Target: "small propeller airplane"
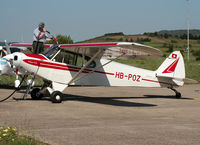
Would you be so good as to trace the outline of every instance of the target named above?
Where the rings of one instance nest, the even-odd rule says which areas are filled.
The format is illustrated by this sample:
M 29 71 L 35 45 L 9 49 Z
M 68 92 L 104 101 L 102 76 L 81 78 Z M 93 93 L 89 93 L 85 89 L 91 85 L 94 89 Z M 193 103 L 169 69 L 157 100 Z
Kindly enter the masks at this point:
M 15 52 L 20 52 L 27 49 L 26 47 L 10 47 L 7 42 L 5 39 L 5 46 L 0 46 L 0 75 L 14 75 L 16 76 L 15 85 L 16 89 L 19 85 L 20 84 L 19 75 L 23 75 L 21 74 L 23 73 L 17 70 L 14 70 L 10 63 L 8 63 L 4 57 L 7 55 L 8 55 Z M 27 85 L 29 85 L 30 81 L 31 80 L 27 80 Z M 34 85 L 34 81 L 33 84 L 31 85 Z
M 32 99 L 40 99 L 44 96 L 50 96 L 52 103 L 61 103 L 63 99 L 63 90 L 72 85 L 91 86 L 128 86 L 151 87 L 165 87 L 174 91 L 177 98 L 181 98 L 181 93 L 176 90 L 175 88 L 183 86 L 185 77 L 185 70 L 183 57 L 179 51 L 175 51 L 170 54 L 157 70 L 153 71 L 135 67 L 115 62 L 114 60 L 119 58 L 133 51 L 142 51 L 147 56 L 161 56 L 161 50 L 152 47 L 136 43 L 122 42 L 112 42 L 108 43 L 90 43 L 68 44 L 45 44 L 44 46 L 49 48 L 40 54 L 32 54 L 17 52 L 5 56 L 5 59 L 16 69 L 20 70 L 26 74 L 30 74 L 34 76 L 38 76 L 42 78 L 45 84 L 40 88 L 34 88 L 30 93 Z M 118 54 L 117 58 L 110 60 L 106 59 L 103 57 L 106 50 L 115 50 Z M 22 47 L 32 47 L 32 44 L 24 44 L 11 44 L 11 46 Z M 22 98 L 26 100 L 26 97 Z

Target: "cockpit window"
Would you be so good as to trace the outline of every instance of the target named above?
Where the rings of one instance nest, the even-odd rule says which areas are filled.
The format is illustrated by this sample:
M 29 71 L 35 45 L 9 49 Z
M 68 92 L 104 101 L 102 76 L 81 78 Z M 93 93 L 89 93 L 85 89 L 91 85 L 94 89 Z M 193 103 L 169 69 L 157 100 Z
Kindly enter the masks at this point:
M 56 45 L 55 45 L 51 47 L 42 53 L 44 55 L 48 58 L 51 59 L 53 58 L 53 60 L 59 62 L 68 64 L 77 66 L 81 66 L 81 67 L 85 65 L 90 59 L 90 57 L 86 56 L 81 55 L 83 54 L 76 53 L 69 51 L 61 49 Z M 96 64 L 93 60 L 88 66 L 88 68 L 92 68 L 96 67 Z
M 84 56 L 82 56 L 82 54 L 72 52 L 64 50 L 60 50 L 62 51 L 54 58 L 56 62 L 57 61 L 63 63 L 64 63 L 77 66 L 81 66 L 81 67 L 85 65 L 83 64 L 86 64 L 90 59 L 90 57 Z M 94 68 L 96 65 L 97 64 L 93 61 L 87 66 L 90 68 Z

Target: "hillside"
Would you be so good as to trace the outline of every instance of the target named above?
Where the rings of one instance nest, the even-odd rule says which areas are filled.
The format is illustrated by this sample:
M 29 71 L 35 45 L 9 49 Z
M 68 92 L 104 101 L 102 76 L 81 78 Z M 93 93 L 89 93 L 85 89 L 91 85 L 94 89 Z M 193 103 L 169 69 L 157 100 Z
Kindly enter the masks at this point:
M 170 36 L 166 37 L 158 36 L 152 35 L 154 36 L 149 35 L 149 33 L 144 33 L 142 36 L 141 34 L 137 35 L 125 35 L 121 32 L 117 32 L 119 33 L 108 33 L 102 36 L 101 36 L 80 42 L 82 43 L 86 43 L 103 42 L 135 42 L 148 45 L 154 47 L 161 49 L 163 52 L 167 52 L 169 49 L 170 45 L 172 46 L 173 44 L 173 49 L 176 50 L 185 50 L 187 46 L 187 40 L 176 37 Z M 198 40 L 190 40 L 190 49 L 192 50 L 196 50 L 200 49 L 200 39 Z M 160 34 L 165 32 L 168 34 L 178 35 L 176 32 L 183 32 L 179 30 L 170 31 L 166 31 L 164 30 L 159 32 Z M 200 30 L 196 30 L 193 34 L 195 34 L 199 31 L 199 36 L 200 34 Z M 179 33 L 179 34 L 180 35 L 185 33 Z
M 168 34 L 174 37 L 179 36 L 179 37 L 183 35 L 187 34 L 187 30 L 163 30 L 156 32 L 159 34 Z M 190 34 L 194 36 L 200 36 L 200 30 L 198 29 L 192 29 L 188 31 L 190 32 Z

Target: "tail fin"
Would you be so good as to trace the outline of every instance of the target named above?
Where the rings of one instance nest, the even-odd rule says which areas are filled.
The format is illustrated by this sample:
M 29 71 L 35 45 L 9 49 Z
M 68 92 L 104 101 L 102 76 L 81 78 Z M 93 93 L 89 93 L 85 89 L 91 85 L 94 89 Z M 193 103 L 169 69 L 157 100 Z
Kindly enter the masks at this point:
M 181 51 L 175 51 L 171 53 L 167 59 L 166 57 L 166 59 L 156 71 L 157 77 L 162 77 L 171 78 L 175 84 L 179 85 L 177 86 L 181 86 L 185 83 L 183 81 L 185 78 L 185 71 L 184 60 L 180 52 Z

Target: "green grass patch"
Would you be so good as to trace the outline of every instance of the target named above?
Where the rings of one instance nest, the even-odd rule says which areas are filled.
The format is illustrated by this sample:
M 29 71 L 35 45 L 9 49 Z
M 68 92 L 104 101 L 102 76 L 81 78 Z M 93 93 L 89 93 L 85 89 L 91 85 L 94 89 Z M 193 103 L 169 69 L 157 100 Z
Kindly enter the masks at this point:
M 133 66 L 142 68 L 144 69 L 153 70 L 153 71 L 157 69 L 165 59 L 166 58 L 161 57 L 163 58 L 154 58 L 146 60 L 133 59 L 125 60 L 117 60 L 117 62 Z
M 0 145 L 49 145 L 46 143 L 44 143 L 36 140 L 36 139 L 26 136 L 19 135 L 19 133 L 16 127 L 6 127 L 0 126 Z
M 0 78 L 0 88 L 14 88 L 15 83 L 15 79 L 16 79 L 15 75 L 9 75 L 11 76 L 7 75 L 1 75 Z M 43 84 L 43 80 L 41 78 L 37 77 L 35 79 L 35 85 L 33 86 L 41 86 Z M 24 81 L 22 85 L 23 86 L 27 86 L 27 83 Z M 29 79 L 31 79 L 30 75 L 28 78 Z M 21 76 L 19 79 L 20 80 L 22 80 Z

